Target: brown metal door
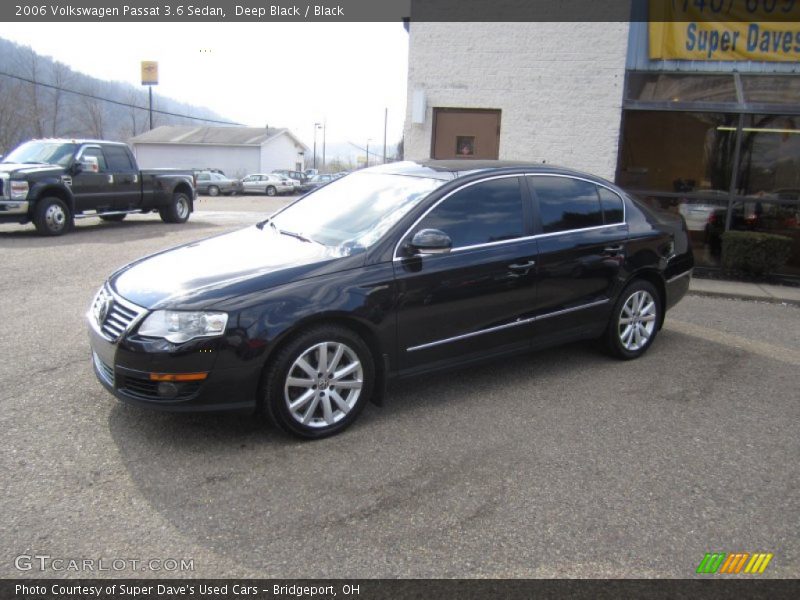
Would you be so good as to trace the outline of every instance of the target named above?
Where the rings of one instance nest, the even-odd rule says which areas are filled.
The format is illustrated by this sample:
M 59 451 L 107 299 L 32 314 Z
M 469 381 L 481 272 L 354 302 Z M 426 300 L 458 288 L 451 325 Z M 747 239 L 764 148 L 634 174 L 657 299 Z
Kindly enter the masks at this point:
M 432 150 L 432 159 L 453 159 L 457 158 L 474 159 L 499 159 L 500 119 L 501 110 L 488 109 L 468 109 L 434 108 Z

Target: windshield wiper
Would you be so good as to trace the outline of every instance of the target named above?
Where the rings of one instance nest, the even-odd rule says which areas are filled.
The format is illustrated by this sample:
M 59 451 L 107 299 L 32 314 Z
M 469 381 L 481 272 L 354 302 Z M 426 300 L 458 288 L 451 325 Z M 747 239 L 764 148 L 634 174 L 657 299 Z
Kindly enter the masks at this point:
M 263 230 L 264 225 L 269 224 L 271 228 L 277 232 L 277 228 L 272 220 L 272 218 L 267 218 L 267 219 L 263 221 L 256 224 L 256 227 L 262 230 Z
M 301 241 L 309 243 L 313 243 L 313 240 L 306 237 L 301 234 L 289 231 L 283 230 L 278 229 L 277 231 L 281 234 L 289 236 L 297 239 Z

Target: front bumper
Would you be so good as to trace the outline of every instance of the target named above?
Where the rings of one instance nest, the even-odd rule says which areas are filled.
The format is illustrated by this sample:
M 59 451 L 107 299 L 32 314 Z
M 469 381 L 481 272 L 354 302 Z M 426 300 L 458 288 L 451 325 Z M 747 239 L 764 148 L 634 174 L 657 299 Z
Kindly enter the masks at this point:
M 0 202 L 0 216 L 8 215 L 23 216 L 28 215 L 29 203 L 27 200 L 18 200 L 2 199 Z
M 116 343 L 109 341 L 90 323 L 89 336 L 93 367 L 96 377 L 105 388 L 123 402 L 151 409 L 174 412 L 234 411 L 253 411 L 257 405 L 259 371 L 251 366 L 236 368 L 215 369 L 215 357 L 213 352 L 209 352 L 209 342 L 191 349 L 173 353 L 167 352 L 147 352 L 123 341 Z M 163 395 L 160 390 L 158 381 L 153 381 L 151 373 L 193 373 L 208 372 L 207 378 L 202 381 L 175 382 L 171 394 Z

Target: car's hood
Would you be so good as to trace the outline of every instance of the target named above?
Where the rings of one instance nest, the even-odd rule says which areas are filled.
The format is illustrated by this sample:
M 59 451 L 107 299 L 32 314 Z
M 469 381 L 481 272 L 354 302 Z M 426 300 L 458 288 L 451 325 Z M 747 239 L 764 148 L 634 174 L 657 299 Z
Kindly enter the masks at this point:
M 31 164 L 9 163 L 0 163 L 0 172 L 7 173 L 24 174 L 22 175 L 49 172 L 56 172 L 63 173 L 64 169 L 58 165 L 42 164 Z
M 192 309 L 209 308 L 232 297 L 347 268 L 355 257 L 339 257 L 329 248 L 313 242 L 306 242 L 277 232 L 267 225 L 262 229 L 256 226 L 200 241 L 186 244 L 139 260 L 124 267 L 112 275 L 110 282 L 113 289 L 124 298 L 146 308 L 173 308 Z

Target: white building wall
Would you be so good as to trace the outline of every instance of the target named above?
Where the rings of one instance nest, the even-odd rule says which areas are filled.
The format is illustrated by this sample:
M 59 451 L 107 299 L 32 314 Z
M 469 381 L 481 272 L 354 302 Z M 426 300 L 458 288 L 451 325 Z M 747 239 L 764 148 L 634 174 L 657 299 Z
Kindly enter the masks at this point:
M 239 146 L 223 146 L 168 144 L 134 144 L 133 146 L 140 168 L 179 168 L 183 169 L 200 168 L 210 168 L 221 169 L 228 177 L 241 177 L 249 173 L 260 172 L 260 148 L 256 146 L 249 147 Z
M 292 138 L 284 134 L 270 140 L 260 147 L 260 156 L 261 172 L 268 173 L 276 169 L 287 169 L 294 170 L 298 162 L 303 163 L 303 157 L 297 155 L 303 148 L 296 145 Z
M 432 120 L 433 107 L 501 109 L 500 159 L 544 162 L 574 168 L 613 179 L 616 167 L 629 23 L 443 23 L 413 22 L 410 27 L 407 112 L 405 127 L 405 156 L 410 159 L 429 158 L 431 154 Z M 423 90 L 426 98 L 425 120 L 423 124 L 411 124 L 412 97 L 416 90 Z

